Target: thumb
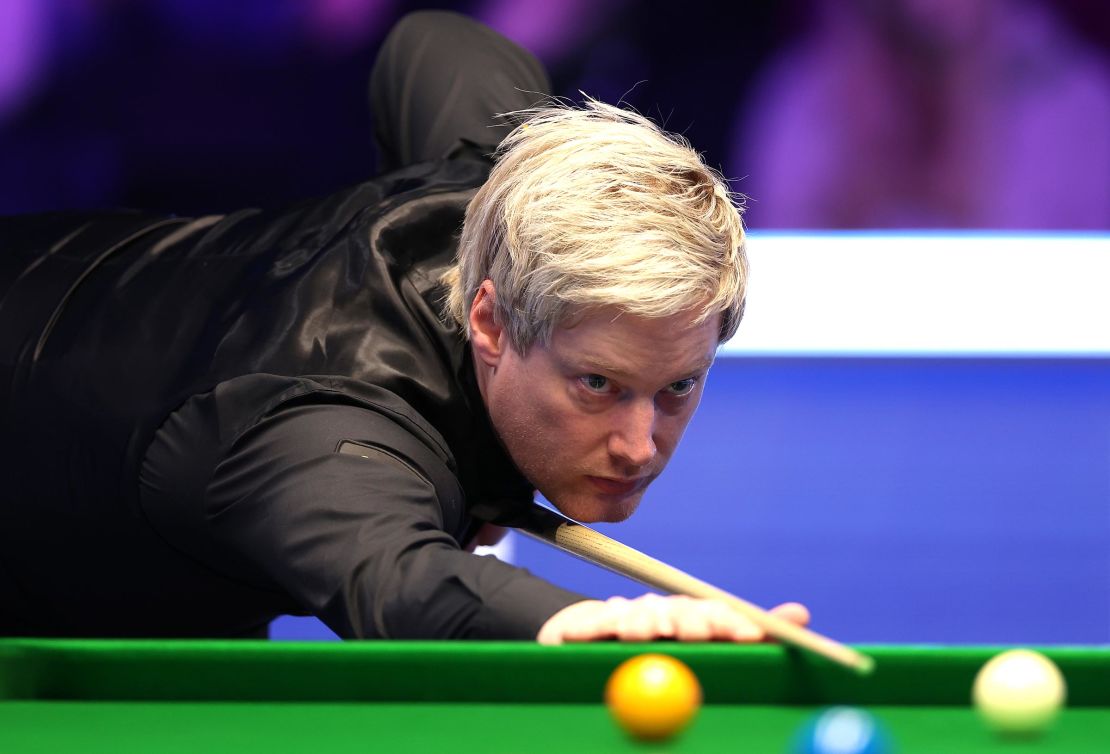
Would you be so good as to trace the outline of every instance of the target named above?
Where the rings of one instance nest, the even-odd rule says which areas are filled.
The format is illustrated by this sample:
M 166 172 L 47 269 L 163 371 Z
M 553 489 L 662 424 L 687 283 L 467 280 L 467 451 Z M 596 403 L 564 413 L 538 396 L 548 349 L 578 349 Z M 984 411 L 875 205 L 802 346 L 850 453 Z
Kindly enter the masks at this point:
M 804 605 L 794 602 L 788 602 L 773 608 L 770 612 L 777 617 L 804 627 L 808 625 L 811 617 L 809 611 Z

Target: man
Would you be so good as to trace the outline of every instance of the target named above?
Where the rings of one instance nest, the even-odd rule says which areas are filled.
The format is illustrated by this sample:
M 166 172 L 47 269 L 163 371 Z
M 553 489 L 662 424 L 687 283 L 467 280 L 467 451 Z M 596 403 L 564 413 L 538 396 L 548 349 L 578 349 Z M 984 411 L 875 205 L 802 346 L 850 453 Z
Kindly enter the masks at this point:
M 740 218 L 724 184 L 688 146 L 637 115 L 599 104 L 534 110 L 501 144 L 492 174 L 483 144 L 493 112 L 515 109 L 547 84 L 537 61 L 487 29 L 454 14 L 430 13 L 407 17 L 387 40 L 372 78 L 379 142 L 394 173 L 329 198 L 287 210 L 187 219 L 115 213 L 17 218 L 0 223 L 0 354 L 3 358 L 5 482 L 0 525 L 0 633 L 48 635 L 250 636 L 281 613 L 314 613 L 342 637 L 538 638 L 547 643 L 598 638 L 760 639 L 760 631 L 718 603 L 678 598 L 596 601 L 560 589 L 506 564 L 466 551 L 489 530 L 469 512 L 528 505 L 536 488 L 567 514 L 584 521 L 620 520 L 631 514 L 648 484 L 661 472 L 695 409 L 717 346 L 740 322 L 746 271 Z M 804 607 L 787 605 L 782 615 L 804 623 Z

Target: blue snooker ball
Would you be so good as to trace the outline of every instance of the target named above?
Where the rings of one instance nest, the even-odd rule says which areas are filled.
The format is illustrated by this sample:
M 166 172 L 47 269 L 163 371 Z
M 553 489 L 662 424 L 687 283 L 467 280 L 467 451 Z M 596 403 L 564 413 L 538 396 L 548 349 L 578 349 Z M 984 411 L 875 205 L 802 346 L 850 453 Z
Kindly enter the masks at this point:
M 816 715 L 799 730 L 791 750 L 792 754 L 891 754 L 892 748 L 886 733 L 872 715 L 863 710 L 850 707 L 832 707 Z

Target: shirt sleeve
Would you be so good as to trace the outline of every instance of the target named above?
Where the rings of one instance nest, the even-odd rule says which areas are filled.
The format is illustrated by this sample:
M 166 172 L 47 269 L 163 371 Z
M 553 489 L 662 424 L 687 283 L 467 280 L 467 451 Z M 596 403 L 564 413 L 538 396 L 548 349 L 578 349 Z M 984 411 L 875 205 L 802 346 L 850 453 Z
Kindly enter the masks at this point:
M 390 418 L 358 406 L 339 404 L 285 406 L 264 418 L 234 442 L 215 465 L 203 496 L 203 507 L 184 547 L 203 551 L 202 558 L 217 570 L 286 594 L 344 638 L 447 638 L 534 639 L 544 622 L 563 607 L 584 599 L 493 557 L 476 556 L 463 550 L 452 533 L 467 529 L 461 493 L 445 465 L 423 442 Z M 339 452 L 344 442 L 358 443 L 365 453 Z M 443 489 L 446 477 L 456 489 Z

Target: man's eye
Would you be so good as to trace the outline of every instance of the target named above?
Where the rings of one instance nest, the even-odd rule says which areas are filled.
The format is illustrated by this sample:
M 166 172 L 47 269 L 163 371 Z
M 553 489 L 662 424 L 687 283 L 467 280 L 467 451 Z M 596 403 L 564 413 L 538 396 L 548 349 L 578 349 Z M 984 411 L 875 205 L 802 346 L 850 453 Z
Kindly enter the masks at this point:
M 697 378 L 689 378 L 671 383 L 667 388 L 667 392 L 676 396 L 684 396 L 691 393 L 697 383 Z
M 590 374 L 579 378 L 581 382 L 590 392 L 603 393 L 607 391 L 609 387 L 609 381 L 606 377 L 596 374 Z

